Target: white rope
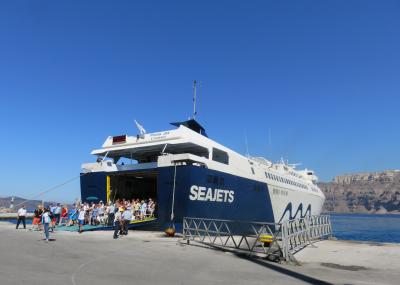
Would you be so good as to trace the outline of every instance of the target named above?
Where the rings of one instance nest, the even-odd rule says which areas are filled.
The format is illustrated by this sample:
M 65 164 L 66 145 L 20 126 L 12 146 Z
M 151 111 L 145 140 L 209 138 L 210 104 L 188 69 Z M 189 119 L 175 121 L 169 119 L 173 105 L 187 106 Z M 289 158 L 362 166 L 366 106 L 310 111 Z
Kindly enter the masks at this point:
M 171 223 L 174 219 L 174 208 L 175 196 L 176 180 L 176 174 L 177 166 L 175 163 L 174 174 L 173 191 L 172 202 L 171 219 Z
M 31 199 L 24 200 L 24 201 L 14 206 L 16 208 L 21 205 L 27 202 L 27 201 L 31 201 L 45 194 L 58 189 L 65 185 L 70 183 L 79 178 L 87 174 L 88 173 L 83 173 L 78 176 L 76 176 L 64 182 L 49 188 L 47 190 L 43 191 L 36 195 L 32 197 L 31 198 Z

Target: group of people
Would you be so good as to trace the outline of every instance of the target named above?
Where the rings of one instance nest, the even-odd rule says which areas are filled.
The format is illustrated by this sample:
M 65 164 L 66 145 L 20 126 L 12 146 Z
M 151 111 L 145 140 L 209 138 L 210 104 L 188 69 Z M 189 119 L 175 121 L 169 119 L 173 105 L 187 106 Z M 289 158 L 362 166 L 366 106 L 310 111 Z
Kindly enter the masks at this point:
M 113 238 L 117 240 L 118 236 L 128 235 L 128 225 L 134 220 L 143 220 L 149 217 L 153 219 L 156 207 L 156 202 L 151 198 L 147 200 L 132 199 L 131 201 L 123 199 L 121 200 L 117 200 L 115 209 L 116 211 L 114 217 L 114 224 L 115 228 Z
M 35 209 L 32 224 L 32 230 L 41 230 L 41 225 L 43 225 L 43 214 L 47 212 L 50 219 L 49 224 L 49 230 L 53 230 L 55 226 L 65 224 L 68 218 L 68 207 L 65 205 L 63 206 L 59 203 L 56 204 L 52 204 L 48 207 L 44 207 L 43 205 L 37 205 L 39 206 Z
M 156 207 L 156 202 L 150 198 L 147 200 L 131 199 L 133 200 L 120 199 L 112 203 L 110 202 L 105 204 L 101 201 L 98 203 L 75 203 L 70 210 L 67 205 L 61 206 L 60 203 L 52 204 L 48 207 L 40 205 L 35 209 L 32 224 L 32 230 L 44 230 L 47 242 L 49 239 L 49 232 L 54 230 L 55 227 L 63 225 L 68 226 L 79 225 L 79 233 L 83 232 L 83 225 L 94 225 L 115 226 L 114 238 L 128 234 L 128 225 L 134 220 L 143 220 L 147 218 L 154 218 Z M 24 228 L 26 228 L 25 219 L 27 213 L 24 205 L 18 211 L 18 219 L 16 229 L 22 221 Z
M 45 234 L 45 239 L 47 243 L 49 240 L 49 232 L 54 229 L 55 225 L 59 223 L 61 219 L 67 212 L 66 205 L 62 208 L 59 203 L 56 205 L 52 205 L 47 208 L 40 205 L 35 209 L 32 224 L 32 230 L 42 230 L 43 225 L 43 230 Z M 16 228 L 17 230 L 18 228 L 21 222 L 22 222 L 24 229 L 26 229 L 26 219 L 27 211 L 25 205 L 24 205 L 18 210 L 17 215 L 18 218 Z
M 104 204 L 101 200 L 99 203 L 85 203 L 76 205 L 69 218 L 69 225 L 79 224 L 79 232 L 83 232 L 83 226 L 88 224 L 96 226 L 97 225 L 111 226 L 115 225 L 116 220 L 121 209 L 125 212 L 125 216 L 124 220 L 130 222 L 134 220 L 143 220 L 148 217 L 154 217 L 156 206 L 156 202 L 151 198 L 147 200 L 141 200 L 137 199 L 127 200 L 123 199 L 115 201 L 115 203 Z M 123 223 L 127 225 L 127 222 Z

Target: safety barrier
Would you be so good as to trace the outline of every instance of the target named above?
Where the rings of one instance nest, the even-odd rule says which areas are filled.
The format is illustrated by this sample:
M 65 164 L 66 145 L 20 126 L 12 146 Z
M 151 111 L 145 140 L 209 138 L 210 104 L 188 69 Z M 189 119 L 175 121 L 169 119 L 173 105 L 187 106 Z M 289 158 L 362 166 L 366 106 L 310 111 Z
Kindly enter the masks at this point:
M 276 260 L 295 261 L 294 254 L 306 246 L 332 235 L 331 225 L 329 216 L 312 216 L 304 218 L 286 221 L 280 224 L 273 223 L 255 222 L 185 217 L 183 220 L 183 238 L 188 244 L 193 241 L 213 246 L 238 250 L 252 253 L 261 254 L 270 259 Z
M 185 217 L 183 220 L 183 238 L 188 244 L 192 241 L 194 241 L 206 244 L 245 251 L 249 252 L 280 256 L 282 253 L 277 253 L 273 250 L 274 246 L 272 245 L 278 245 L 278 236 L 280 231 L 275 229 L 280 225 L 272 223 L 252 222 L 235 221 L 229 220 L 209 219 Z M 268 247 L 262 238 L 267 236 L 270 241 Z
M 282 235 L 281 245 L 283 257 L 286 261 L 295 261 L 294 254 L 308 245 L 312 245 L 313 242 L 327 238 L 332 236 L 332 229 L 330 220 L 330 216 L 326 215 L 322 215 L 320 216 L 311 216 L 303 218 L 290 220 L 283 222 L 281 227 Z

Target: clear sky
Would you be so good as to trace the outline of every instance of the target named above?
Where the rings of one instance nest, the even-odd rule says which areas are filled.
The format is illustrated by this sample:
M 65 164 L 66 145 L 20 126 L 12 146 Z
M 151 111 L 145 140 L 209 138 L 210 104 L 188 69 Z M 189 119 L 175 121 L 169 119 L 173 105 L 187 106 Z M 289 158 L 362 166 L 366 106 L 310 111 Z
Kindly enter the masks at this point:
M 137 134 L 133 119 L 139 120 L 148 132 L 170 129 L 169 122 L 187 119 L 192 113 L 192 82 L 195 78 L 202 83 L 198 91 L 198 119 L 206 128 L 211 138 L 242 153 L 246 152 L 245 137 L 247 133 L 250 154 L 276 161 L 282 157 L 315 171 L 323 182 L 343 173 L 400 168 L 400 16 L 400 1 L 316 1 L 78 1 L 0 1 L 0 148 L 1 152 L 0 175 L 0 196 L 16 195 L 29 197 L 79 174 L 81 163 L 94 161 L 90 151 L 101 146 L 108 135 Z M 71 201 L 80 195 L 79 182 L 75 181 L 61 189 L 48 194 L 43 198 Z

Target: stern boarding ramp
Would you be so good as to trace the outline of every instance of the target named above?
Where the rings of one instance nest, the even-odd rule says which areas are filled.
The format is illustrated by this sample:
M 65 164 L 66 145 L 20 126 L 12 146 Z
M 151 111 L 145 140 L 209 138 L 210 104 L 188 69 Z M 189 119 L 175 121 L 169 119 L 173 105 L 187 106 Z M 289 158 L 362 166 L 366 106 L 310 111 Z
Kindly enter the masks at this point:
M 183 240 L 190 244 L 190 242 L 197 242 L 205 245 L 222 249 L 234 250 L 240 252 L 260 256 L 273 261 L 297 262 L 294 256 L 294 254 L 309 245 L 314 247 L 313 243 L 328 238 L 332 238 L 332 229 L 329 215 L 321 215 L 289 220 L 279 224 L 275 223 L 254 222 L 212 219 L 185 217 L 183 220 Z

